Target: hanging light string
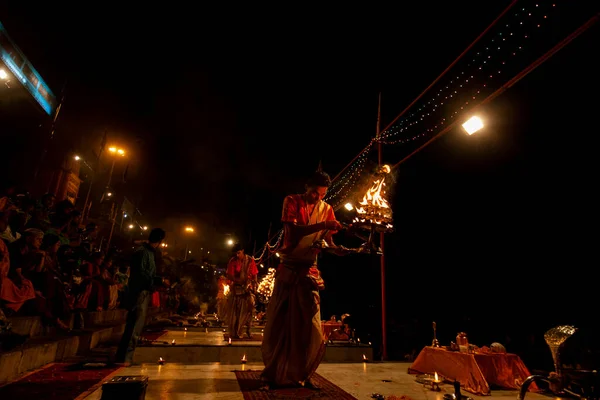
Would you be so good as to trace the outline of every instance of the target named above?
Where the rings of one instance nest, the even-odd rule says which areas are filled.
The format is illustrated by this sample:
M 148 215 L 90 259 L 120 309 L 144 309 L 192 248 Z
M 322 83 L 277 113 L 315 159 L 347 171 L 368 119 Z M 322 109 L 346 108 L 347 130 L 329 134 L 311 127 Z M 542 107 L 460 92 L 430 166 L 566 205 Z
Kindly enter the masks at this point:
M 269 259 L 272 254 L 274 254 L 279 247 L 283 236 L 283 229 L 281 229 L 264 244 L 266 245 L 263 246 L 259 256 L 257 257 L 255 253 L 252 258 L 258 263 L 265 262 Z M 277 238 L 276 242 L 272 245 L 269 243 L 275 238 Z M 268 258 L 264 258 L 266 253 Z
M 472 111 L 481 106 L 490 102 L 514 85 L 568 44 L 583 33 L 600 20 L 600 13 L 594 16 L 557 44 L 543 55 L 533 62 L 494 92 L 478 104 L 472 107 L 469 111 Z M 418 148 L 405 157 L 393 166 L 392 169 L 396 168 L 432 142 L 451 130 L 453 128 L 461 121 L 455 120 L 448 125 L 429 140 Z
M 465 69 L 458 74 L 450 77 L 450 82 L 440 88 L 430 100 L 397 124 L 389 126 L 379 137 L 372 140 L 368 145 L 345 169 L 351 168 L 336 182 L 336 186 L 345 186 L 351 189 L 356 182 L 345 182 L 347 176 L 352 174 L 363 157 L 376 141 L 388 145 L 411 142 L 429 135 L 443 128 L 442 134 L 450 130 L 449 125 L 454 126 L 457 117 L 491 100 L 489 96 L 483 101 L 479 99 L 489 92 L 510 62 L 514 64 L 523 58 L 517 57 L 524 53 L 525 42 L 532 42 L 532 36 L 549 20 L 549 16 L 556 15 L 558 9 L 555 3 L 532 3 L 530 7 L 522 7 L 510 15 L 516 17 L 516 21 L 501 24 L 489 42 L 468 60 L 466 67 L 471 67 L 470 71 Z M 447 109 L 449 105 L 454 105 L 454 109 L 449 115 L 445 113 L 434 125 L 411 136 L 392 140 L 387 139 L 409 131 L 412 126 L 417 127 L 435 115 L 439 115 L 442 109 Z M 330 202 L 338 209 L 343 202 L 349 191 L 339 191 L 332 192 Z M 510 5 L 476 40 L 468 49 L 473 48 L 475 43 L 510 10 Z M 431 140 L 399 162 L 396 166 L 429 144 Z M 411 107 L 407 107 L 395 120 L 396 122 Z M 595 17 L 580 27 L 585 30 Z M 441 76 L 422 93 L 420 97 L 439 80 Z M 512 85 L 507 87 L 501 86 L 502 92 Z M 449 73 L 449 66 L 442 75 Z M 468 51 L 464 51 L 459 58 L 463 57 Z M 335 179 L 341 176 L 342 170 Z M 411 105 L 416 104 L 416 99 Z M 337 197 L 336 201 L 331 200 Z
M 543 8 L 537 3 L 530 8 L 522 7 L 512 15 L 517 21 L 501 24 L 488 42 L 477 51 L 467 62 L 460 72 L 454 74 L 446 84 L 441 86 L 430 100 L 423 104 L 404 119 L 389 128 L 380 135 L 377 141 L 386 145 L 402 144 L 414 141 L 428 135 L 444 125 L 477 102 L 480 97 L 499 81 L 510 64 L 515 64 L 523 59 L 522 55 L 527 42 L 531 42 L 534 35 L 538 32 L 550 15 L 556 15 L 556 5 L 545 3 Z M 435 117 L 439 118 L 430 127 L 408 136 L 406 134 L 421 126 Z M 400 135 L 404 136 L 395 140 L 387 139 Z
M 426 89 L 402 112 L 381 132 L 384 132 L 391 128 L 397 120 L 401 118 L 406 111 L 410 108 L 433 86 L 457 63 L 461 60 L 468 51 L 495 25 L 515 4 L 518 0 L 513 0 L 509 6 L 468 46 Z M 333 179 L 334 182 L 338 180 L 344 172 L 347 169 L 353 166 L 357 159 L 363 154 L 370 149 L 375 139 L 372 139 L 370 143 L 355 157 L 351 160 L 349 164 L 342 169 Z
M 365 168 L 373 142 L 371 142 L 367 147 L 357 158 L 353 165 L 348 168 L 346 173 L 339 179 L 330 186 L 325 200 L 335 208 L 337 207 L 339 202 L 345 198 L 349 192 L 351 192 L 359 180 Z

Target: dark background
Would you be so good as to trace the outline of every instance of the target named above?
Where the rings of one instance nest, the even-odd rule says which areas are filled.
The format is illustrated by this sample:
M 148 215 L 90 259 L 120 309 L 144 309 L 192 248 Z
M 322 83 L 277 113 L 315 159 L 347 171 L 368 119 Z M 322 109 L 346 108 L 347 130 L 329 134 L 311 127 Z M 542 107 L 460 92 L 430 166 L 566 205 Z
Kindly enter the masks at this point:
M 260 249 L 272 224 L 272 234 L 280 228 L 281 201 L 287 193 L 302 192 L 304 180 L 322 160 L 323 168 L 334 177 L 375 135 L 378 92 L 382 92 L 382 128 L 386 126 L 414 99 L 478 36 L 510 2 L 463 1 L 458 3 L 416 2 L 396 8 L 293 9 L 245 10 L 189 9 L 184 5 L 154 9 L 124 9 L 116 3 L 84 10 L 48 5 L 33 9 L 19 2 L 2 3 L 0 21 L 64 104 L 47 161 L 66 148 L 91 158 L 106 130 L 110 141 L 128 149 L 128 159 L 115 166 L 120 175 L 128 165 L 127 182 L 119 187 L 142 211 L 149 225 L 195 223 L 201 245 L 225 252 L 224 237 L 233 237 Z M 482 345 L 498 340 L 536 366 L 549 365 L 541 335 L 553 325 L 571 323 L 591 331 L 595 324 L 594 242 L 597 214 L 595 147 L 599 63 L 595 57 L 599 28 L 594 26 L 480 111 L 486 121 L 485 129 L 470 137 L 457 127 L 393 171 L 392 197 L 396 232 L 386 238 L 389 357 L 397 359 L 431 341 L 431 321 L 437 320 L 439 339 L 446 345 L 460 331 L 467 331 L 472 342 Z M 379 343 L 380 307 L 379 261 L 358 255 L 343 260 L 325 255 L 321 268 L 328 287 L 322 294 L 323 318 L 350 312 L 359 335 Z M 523 1 L 505 16 L 508 32 L 521 21 L 512 14 L 531 9 L 544 30 L 525 44 L 521 58 L 488 83 L 486 96 L 598 12 L 592 6 L 559 1 L 547 14 L 536 12 L 534 2 Z M 3 154 L 3 169 L 26 178 L 37 161 L 48 131 L 43 116 L 23 119 L 22 101 L 2 100 L 5 142 L 20 150 Z M 432 134 L 413 142 L 384 147 L 384 161 L 394 165 Z M 351 246 L 361 242 L 341 235 L 336 240 Z M 454 72 L 470 67 L 458 63 Z M 438 85 L 447 85 L 450 73 Z M 376 163 L 375 151 L 368 158 Z

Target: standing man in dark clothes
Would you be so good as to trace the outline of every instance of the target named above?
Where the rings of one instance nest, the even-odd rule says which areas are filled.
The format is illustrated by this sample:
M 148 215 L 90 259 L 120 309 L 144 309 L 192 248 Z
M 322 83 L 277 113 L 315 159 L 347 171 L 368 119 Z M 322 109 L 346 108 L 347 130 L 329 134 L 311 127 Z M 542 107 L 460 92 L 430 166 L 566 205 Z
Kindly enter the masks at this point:
M 156 250 L 165 238 L 165 230 L 158 228 L 154 228 L 150 233 L 147 244 L 146 242 L 136 250 L 132 258 L 130 271 L 130 275 L 128 283 L 129 291 L 126 301 L 126 307 L 128 311 L 126 326 L 119 347 L 117 351 L 115 360 L 120 363 L 131 364 L 136 346 L 138 342 L 145 324 L 146 315 L 153 288 L 158 279 L 156 276 L 156 267 L 155 256 Z

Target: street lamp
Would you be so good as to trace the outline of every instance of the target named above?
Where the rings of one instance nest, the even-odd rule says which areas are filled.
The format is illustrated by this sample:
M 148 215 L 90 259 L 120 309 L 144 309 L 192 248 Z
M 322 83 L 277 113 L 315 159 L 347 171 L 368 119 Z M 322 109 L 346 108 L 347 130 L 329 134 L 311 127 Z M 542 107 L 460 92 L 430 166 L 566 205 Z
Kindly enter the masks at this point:
M 125 152 L 123 149 L 112 146 L 108 148 L 109 152 L 110 153 L 116 156 L 118 155 L 119 156 L 123 157 L 125 156 Z M 109 174 L 108 181 L 106 187 L 109 188 L 110 186 L 113 173 L 116 161 L 116 158 L 114 158 L 111 167 Z
M 191 252 L 190 250 L 189 252 L 189 241 L 190 240 L 186 241 L 186 247 L 184 256 L 184 260 L 187 260 L 188 256 Z M 188 233 L 194 233 L 194 228 L 190 226 L 186 226 L 185 228 L 185 232 Z
M 462 124 L 463 129 L 465 129 L 466 133 L 470 135 L 471 135 L 476 132 L 483 128 L 484 126 L 483 122 L 480 117 L 476 116 L 474 116 Z

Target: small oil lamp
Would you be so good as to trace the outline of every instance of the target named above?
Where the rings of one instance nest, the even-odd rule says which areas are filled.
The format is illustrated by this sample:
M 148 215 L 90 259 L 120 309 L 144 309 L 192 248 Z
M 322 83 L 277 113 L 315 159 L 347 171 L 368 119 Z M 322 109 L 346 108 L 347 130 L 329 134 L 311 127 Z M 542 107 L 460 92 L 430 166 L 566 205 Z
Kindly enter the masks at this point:
M 164 365 L 165 361 L 162 357 L 159 357 L 158 362 L 159 365 Z
M 439 391 L 441 390 L 439 385 L 442 382 L 439 377 L 436 371 L 434 374 L 434 379 L 431 380 L 431 390 L 434 391 Z
M 226 331 L 226 329 L 223 329 L 224 334 Z
M 187 328 L 184 328 L 184 332 L 188 331 L 187 330 Z
M 362 355 L 363 361 L 364 363 L 365 361 L 365 363 L 369 361 L 369 360 L 366 356 L 365 354 Z
M 176 343 L 175 339 L 173 339 L 171 343 L 171 345 L 175 345 Z
M 241 364 L 246 364 L 247 360 L 246 355 L 244 354 L 241 360 Z
M 232 341 L 231 336 L 228 340 L 228 344 L 231 345 L 232 343 Z

